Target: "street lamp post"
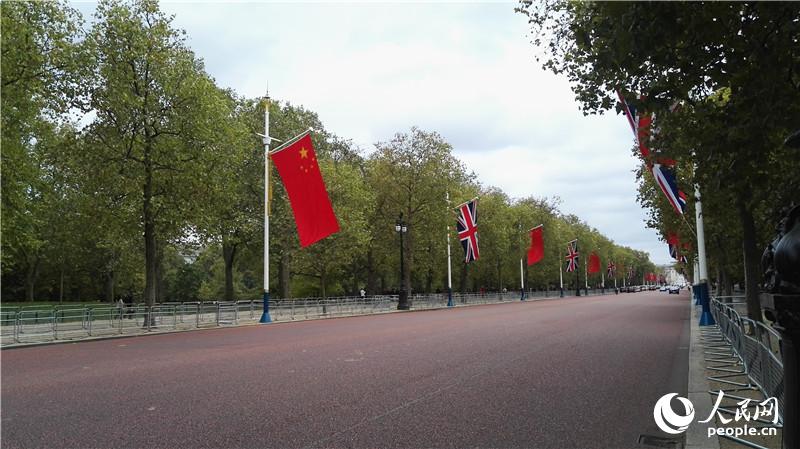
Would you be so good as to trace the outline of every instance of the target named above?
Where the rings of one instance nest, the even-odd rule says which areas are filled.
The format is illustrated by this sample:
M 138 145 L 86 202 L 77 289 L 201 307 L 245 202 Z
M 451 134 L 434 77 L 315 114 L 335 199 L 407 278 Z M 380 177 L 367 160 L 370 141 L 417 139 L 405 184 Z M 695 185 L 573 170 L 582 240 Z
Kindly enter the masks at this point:
M 408 230 L 408 226 L 403 220 L 403 214 L 401 213 L 395 225 L 395 231 L 399 234 L 400 238 L 400 286 L 398 306 L 398 310 L 410 310 L 410 305 L 408 299 L 408 293 L 406 290 L 404 280 L 404 236 Z

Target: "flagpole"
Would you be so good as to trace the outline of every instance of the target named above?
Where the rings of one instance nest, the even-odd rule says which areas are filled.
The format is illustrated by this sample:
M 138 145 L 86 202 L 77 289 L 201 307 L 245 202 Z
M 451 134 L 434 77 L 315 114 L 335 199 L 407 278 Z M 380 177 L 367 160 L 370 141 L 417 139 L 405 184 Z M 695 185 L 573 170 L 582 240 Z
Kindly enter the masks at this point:
M 447 260 L 448 266 L 447 264 L 448 298 L 447 307 L 454 307 L 452 296 L 452 284 L 451 261 L 450 234 L 449 231 L 449 222 L 448 220 L 447 229 Z M 446 199 L 448 210 L 451 210 L 449 196 L 449 192 L 446 192 Z
M 563 269 L 562 265 L 563 265 L 559 260 L 559 267 L 560 287 L 560 297 L 564 298 L 564 293 L 563 274 Z
M 601 273 L 601 292 L 604 293 L 605 293 L 605 287 L 604 274 L 601 267 L 600 271 Z
M 269 148 L 270 144 L 269 129 L 269 114 L 270 100 L 268 90 L 265 99 L 264 131 L 263 140 L 265 156 L 264 185 L 264 203 L 265 207 L 264 212 L 264 267 L 263 271 L 264 281 L 263 304 L 263 312 L 259 322 L 264 324 L 272 322 L 269 311 L 269 214 Z
M 525 299 L 524 273 L 523 266 L 523 258 L 521 258 L 520 261 L 520 266 L 521 296 L 521 301 Z
M 588 296 L 588 267 L 587 269 L 588 263 L 588 257 L 585 257 L 584 260 L 585 276 L 584 281 L 585 279 L 585 292 Z
M 695 197 L 696 201 L 695 205 L 696 219 L 698 255 L 698 272 L 699 278 L 695 286 L 697 290 L 696 300 L 695 304 L 701 305 L 702 309 L 699 321 L 699 326 L 715 325 L 716 323 L 710 311 L 710 302 L 709 293 L 704 228 L 702 206 L 699 184 L 695 183 Z

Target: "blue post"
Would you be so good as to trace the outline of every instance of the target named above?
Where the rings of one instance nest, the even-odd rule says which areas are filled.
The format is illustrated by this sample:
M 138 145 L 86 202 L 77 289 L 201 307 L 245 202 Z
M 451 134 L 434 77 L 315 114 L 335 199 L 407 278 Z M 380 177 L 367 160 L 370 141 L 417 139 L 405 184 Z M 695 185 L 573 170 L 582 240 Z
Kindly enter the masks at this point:
M 699 293 L 699 285 L 701 284 L 695 284 L 693 285 L 692 286 L 692 292 L 693 296 L 695 299 L 695 305 L 702 305 L 701 300 Z
M 561 288 L 560 289 L 560 295 L 559 295 L 562 299 L 564 296 L 564 291 L 563 287 Z
M 269 292 L 265 291 L 263 295 L 263 313 L 258 323 L 266 324 L 272 322 L 269 312 Z
M 447 307 L 454 307 L 454 305 L 452 297 L 452 288 L 448 288 L 448 298 Z
M 521 289 L 521 296 L 520 301 L 524 301 L 525 299 L 525 290 L 523 289 Z
M 702 308 L 702 310 L 699 322 L 699 326 L 707 326 L 716 324 L 714 319 L 710 311 L 710 302 L 708 292 L 708 285 L 705 281 L 697 285 L 698 295 Z

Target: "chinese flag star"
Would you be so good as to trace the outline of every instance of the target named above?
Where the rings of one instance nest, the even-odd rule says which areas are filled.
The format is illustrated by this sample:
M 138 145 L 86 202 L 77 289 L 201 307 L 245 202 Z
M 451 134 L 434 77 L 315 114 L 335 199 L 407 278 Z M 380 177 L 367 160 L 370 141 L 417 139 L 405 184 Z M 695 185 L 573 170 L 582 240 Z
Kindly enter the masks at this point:
M 307 134 L 296 142 L 270 155 L 282 180 L 288 195 L 295 219 L 300 241 L 301 247 L 306 247 L 338 231 L 339 225 L 331 204 L 322 175 L 316 162 L 316 158 L 310 134 Z

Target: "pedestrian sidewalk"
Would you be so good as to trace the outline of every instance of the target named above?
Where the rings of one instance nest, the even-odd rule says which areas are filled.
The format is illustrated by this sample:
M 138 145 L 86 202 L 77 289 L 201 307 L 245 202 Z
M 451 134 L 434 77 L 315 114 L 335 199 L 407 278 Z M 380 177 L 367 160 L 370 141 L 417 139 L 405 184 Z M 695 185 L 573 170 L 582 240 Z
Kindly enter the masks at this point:
M 691 310 L 688 396 L 695 408 L 695 420 L 687 430 L 685 448 L 690 449 L 706 448 L 711 449 L 738 449 L 746 447 L 761 447 L 771 449 L 780 449 L 782 445 L 782 431 L 778 428 L 776 436 L 747 436 L 739 437 L 751 443 L 747 445 L 726 437 L 708 436 L 708 427 L 721 428 L 735 428 L 743 426 L 744 422 L 734 420 L 732 415 L 727 416 L 729 423 L 720 422 L 719 415 L 711 422 L 703 424 L 698 421 L 706 419 L 713 409 L 716 396 L 712 396 L 709 392 L 735 388 L 730 384 L 709 380 L 712 377 L 730 373 L 708 368 L 717 362 L 707 361 L 707 356 L 713 358 L 719 356 L 708 356 L 705 351 L 718 352 L 720 348 L 706 348 L 707 336 L 718 330 L 716 326 L 698 326 L 701 310 L 700 306 L 694 306 L 693 298 L 690 303 Z M 742 398 L 748 398 L 758 403 L 766 398 L 757 388 L 744 386 L 731 393 Z M 727 377 L 726 380 L 740 383 L 742 385 L 752 385 L 751 381 L 745 373 L 737 376 Z M 740 399 L 728 398 L 727 392 L 722 405 L 729 409 L 737 409 L 736 402 Z

